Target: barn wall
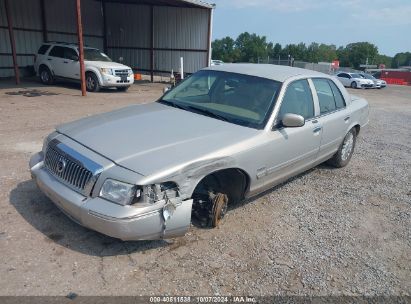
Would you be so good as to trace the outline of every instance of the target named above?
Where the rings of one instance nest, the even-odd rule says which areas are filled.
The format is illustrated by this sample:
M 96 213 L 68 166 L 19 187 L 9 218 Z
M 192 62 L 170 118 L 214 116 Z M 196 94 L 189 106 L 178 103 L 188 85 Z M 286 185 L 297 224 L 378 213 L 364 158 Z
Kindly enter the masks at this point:
M 18 64 L 23 75 L 27 73 L 27 67 L 32 66 L 34 61 L 34 55 L 43 42 L 43 27 L 41 13 L 41 0 L 9 0 L 11 15 L 13 20 L 13 24 Z M 75 8 L 75 0 L 45 0 L 45 13 L 47 28 L 47 37 L 48 41 L 77 42 L 77 34 Z M 85 44 L 94 47 L 103 48 L 103 20 L 101 10 L 101 2 L 92 0 L 82 0 L 82 13 L 84 37 Z M 6 17 L 4 0 L 0 0 L 0 77 L 5 77 L 14 76 L 13 65 Z
M 208 44 L 208 27 L 209 9 L 156 6 L 106 2 L 106 21 L 107 53 L 114 60 L 118 62 L 121 57 L 123 63 L 142 71 L 149 71 L 151 67 L 151 26 L 153 26 L 154 34 L 153 46 L 154 70 L 168 72 L 172 70 L 179 71 L 180 56 L 184 57 L 184 72 L 192 73 L 208 64 L 207 54 Z M 41 0 L 9 0 L 16 43 L 18 63 L 23 75 L 28 66 L 33 66 L 34 55 L 42 43 L 44 38 L 41 5 Z M 46 34 L 48 41 L 72 42 L 77 43 L 75 5 L 75 0 L 45 0 L 45 18 L 47 30 Z M 102 2 L 94 0 L 82 0 L 82 15 L 85 45 L 104 49 L 104 26 Z M 5 12 L 4 0 L 0 0 L 0 77 L 14 76 L 11 52 Z M 153 9 L 153 24 L 150 16 Z
M 179 71 L 180 57 L 184 56 L 184 71 L 190 73 L 195 72 L 208 64 L 207 54 L 208 44 L 208 21 L 210 10 L 198 8 L 183 8 L 160 6 L 153 6 L 153 21 L 154 39 L 153 43 L 154 61 L 154 70 L 162 72 Z M 107 3 L 106 9 L 107 15 L 107 35 L 108 55 L 115 60 L 122 56 L 124 63 L 138 70 L 148 71 L 150 67 L 151 39 L 151 6 L 146 5 Z

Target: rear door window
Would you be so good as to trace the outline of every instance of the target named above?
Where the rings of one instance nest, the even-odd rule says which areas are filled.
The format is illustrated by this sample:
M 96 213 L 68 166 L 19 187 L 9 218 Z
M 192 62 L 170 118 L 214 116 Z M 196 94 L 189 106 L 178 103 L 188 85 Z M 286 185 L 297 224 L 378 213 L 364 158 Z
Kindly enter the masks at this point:
M 325 114 L 336 110 L 336 104 L 334 99 L 334 95 L 327 79 L 316 78 L 311 80 L 313 81 L 316 90 L 319 101 L 320 109 L 320 115 Z
M 78 58 L 77 52 L 73 49 L 72 48 L 64 47 L 64 58 L 66 59 L 75 60 L 75 58 Z
M 58 46 L 54 46 L 49 53 L 49 56 L 55 57 L 64 58 L 64 47 Z
M 44 55 L 50 47 L 50 45 L 43 44 L 45 45 L 42 45 L 39 49 L 37 53 L 40 55 Z

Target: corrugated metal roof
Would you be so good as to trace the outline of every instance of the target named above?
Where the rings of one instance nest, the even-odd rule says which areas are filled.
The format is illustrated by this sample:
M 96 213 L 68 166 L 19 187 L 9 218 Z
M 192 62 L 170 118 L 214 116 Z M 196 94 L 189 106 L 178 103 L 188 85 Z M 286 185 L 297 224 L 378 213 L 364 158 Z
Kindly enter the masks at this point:
M 214 8 L 216 5 L 215 4 L 211 4 L 203 1 L 197 0 L 180 0 L 181 2 L 185 2 L 197 5 L 202 7 L 209 8 Z
M 201 0 L 111 0 L 108 2 L 117 3 L 127 3 L 142 4 L 146 5 L 163 6 L 186 7 L 191 8 L 202 8 L 211 9 L 215 7 L 215 4 L 211 4 Z

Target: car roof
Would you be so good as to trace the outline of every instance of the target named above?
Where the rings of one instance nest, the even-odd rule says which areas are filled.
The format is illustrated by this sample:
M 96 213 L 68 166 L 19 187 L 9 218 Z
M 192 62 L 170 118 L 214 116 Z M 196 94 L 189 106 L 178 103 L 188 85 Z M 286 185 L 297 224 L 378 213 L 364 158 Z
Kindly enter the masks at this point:
M 241 63 L 229 63 L 222 65 L 211 66 L 202 70 L 211 70 L 229 72 L 271 79 L 276 81 L 283 82 L 289 78 L 297 76 L 314 77 L 329 77 L 329 75 L 323 73 L 305 69 L 286 66 L 275 65 L 271 64 L 263 64 Z

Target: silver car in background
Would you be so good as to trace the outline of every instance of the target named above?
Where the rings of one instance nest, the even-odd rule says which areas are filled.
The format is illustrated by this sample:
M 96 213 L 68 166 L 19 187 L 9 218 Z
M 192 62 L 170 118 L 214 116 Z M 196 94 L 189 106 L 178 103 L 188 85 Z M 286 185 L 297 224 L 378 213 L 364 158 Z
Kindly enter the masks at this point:
M 159 239 L 184 235 L 193 220 L 202 226 L 216 227 L 227 211 L 227 206 L 256 195 L 306 170 L 326 161 L 332 166 L 343 167 L 350 161 L 359 132 L 368 122 L 368 104 L 366 100 L 350 96 L 338 80 L 325 74 L 302 69 L 274 65 L 226 64 L 200 70 L 166 93 L 157 102 L 131 106 L 111 112 L 89 117 L 60 126 L 44 140 L 44 148 L 30 159 L 30 170 L 38 186 L 58 207 L 79 224 L 107 235 L 125 240 Z
M 374 84 L 375 83 L 371 80 L 367 79 L 363 77 L 358 73 L 353 73 L 341 72 L 336 75 L 337 77 L 345 87 L 350 87 L 354 89 L 357 88 L 373 88 Z
M 377 88 L 379 89 L 384 88 L 388 85 L 387 84 L 385 80 L 378 79 L 373 76 L 373 75 L 365 73 L 361 73 L 360 75 L 364 78 L 373 81 L 373 88 Z

